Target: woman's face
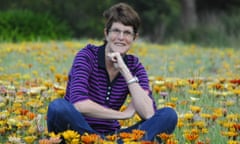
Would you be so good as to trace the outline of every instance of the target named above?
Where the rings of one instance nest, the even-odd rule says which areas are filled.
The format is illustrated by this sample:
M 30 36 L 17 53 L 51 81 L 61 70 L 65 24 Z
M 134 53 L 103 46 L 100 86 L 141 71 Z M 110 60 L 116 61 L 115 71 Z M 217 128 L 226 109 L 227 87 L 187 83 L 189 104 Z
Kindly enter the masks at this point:
M 118 22 L 114 22 L 108 32 L 107 31 L 105 28 L 105 37 L 107 41 L 107 43 L 106 48 L 108 52 L 118 52 L 122 55 L 125 55 L 128 51 L 129 50 L 132 43 L 136 37 L 136 35 L 133 30 L 133 28 L 132 26 L 128 26 L 124 25 L 123 24 Z

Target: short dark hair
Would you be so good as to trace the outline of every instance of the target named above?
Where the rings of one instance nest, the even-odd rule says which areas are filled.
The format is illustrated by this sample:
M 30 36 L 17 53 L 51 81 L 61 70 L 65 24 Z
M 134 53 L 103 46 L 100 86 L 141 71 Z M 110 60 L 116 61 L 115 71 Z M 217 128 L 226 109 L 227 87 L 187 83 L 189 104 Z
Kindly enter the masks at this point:
M 106 19 L 105 27 L 107 31 L 108 32 L 114 22 L 119 22 L 123 24 L 128 26 L 132 26 L 135 34 L 137 33 L 140 26 L 141 22 L 140 18 L 137 12 L 129 5 L 121 2 L 121 3 L 116 4 L 111 7 L 105 11 L 104 11 L 103 15 Z

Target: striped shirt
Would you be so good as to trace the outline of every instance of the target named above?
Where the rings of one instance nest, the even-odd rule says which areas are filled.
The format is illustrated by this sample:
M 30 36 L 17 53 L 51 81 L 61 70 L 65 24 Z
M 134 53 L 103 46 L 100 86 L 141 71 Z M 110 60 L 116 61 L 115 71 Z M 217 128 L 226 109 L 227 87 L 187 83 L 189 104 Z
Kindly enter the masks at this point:
M 126 82 L 123 76 L 119 73 L 114 80 L 110 81 L 108 74 L 106 70 L 105 61 L 105 46 L 95 46 L 90 44 L 83 48 L 77 53 L 73 62 L 72 67 L 69 73 L 65 99 L 72 103 L 84 100 L 89 99 L 105 107 L 110 108 L 115 110 L 119 110 L 124 103 L 129 93 L 129 90 Z M 124 61 L 129 69 L 133 76 L 137 76 L 141 87 L 149 92 L 149 96 L 152 98 L 147 74 L 145 69 L 136 56 L 132 55 L 127 55 L 124 57 Z M 105 133 L 115 131 L 120 128 L 119 122 L 116 120 L 108 120 L 95 118 L 85 117 L 86 120 L 92 128 L 101 133 Z M 154 107 L 156 110 L 156 106 L 153 100 Z

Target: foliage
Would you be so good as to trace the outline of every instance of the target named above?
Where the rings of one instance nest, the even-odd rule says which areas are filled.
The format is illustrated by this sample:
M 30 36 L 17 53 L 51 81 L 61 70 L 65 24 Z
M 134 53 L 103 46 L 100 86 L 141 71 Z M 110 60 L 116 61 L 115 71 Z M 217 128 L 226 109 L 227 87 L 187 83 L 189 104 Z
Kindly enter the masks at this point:
M 199 21 L 197 27 L 188 31 L 184 31 L 178 30 L 176 31 L 173 39 L 176 40 L 176 39 L 184 41 L 186 43 L 197 43 L 206 46 L 210 46 L 225 47 L 229 46 L 230 47 L 236 47 L 236 49 L 239 45 L 240 34 L 240 31 L 238 27 L 240 24 L 239 15 L 237 12 L 230 15 L 225 13 L 215 14 L 217 13 L 211 13 L 213 14 L 208 13 L 203 15 L 199 18 Z
M 12 2 L 4 0 L 0 2 L 0 9 L 1 7 L 1 3 L 6 6 L 5 9 L 14 9 L 18 8 L 22 9 L 26 9 L 39 13 L 47 12 L 48 13 L 62 21 L 66 22 L 66 25 L 70 28 L 72 32 L 72 36 L 75 38 L 84 38 L 89 37 L 98 38 L 102 38 L 103 36 L 104 21 L 102 17 L 102 14 L 104 10 L 114 3 L 114 1 L 110 0 L 99 1 L 87 0 L 73 0 L 69 1 L 59 0 L 47 0 L 49 1 L 43 0 L 21 0 Z
M 239 27 L 240 23 L 239 15 L 240 9 L 237 11 L 236 11 L 229 15 L 225 14 L 223 16 L 222 14 L 220 18 L 222 22 L 225 26 L 226 32 L 228 35 L 237 36 L 239 36 L 240 31 Z
M 219 46 L 219 45 L 232 46 L 238 46 L 240 37 L 238 28 L 239 22 L 239 7 L 240 3 L 239 0 L 230 0 L 226 1 L 222 0 L 221 1 L 215 0 L 210 1 L 206 0 L 196 0 L 196 9 L 199 19 L 197 27 L 188 31 L 184 31 L 181 24 L 181 16 L 182 8 L 179 0 L 154 0 L 150 1 L 142 0 L 135 1 L 121 0 L 106 0 L 102 1 L 88 0 L 73 0 L 69 1 L 59 0 L 20 0 L 16 1 L 2 0 L 0 2 L 0 8 L 2 11 L 7 11 L 13 9 L 25 9 L 34 12 L 34 14 L 40 14 L 47 13 L 58 20 L 57 24 L 62 24 L 63 21 L 66 28 L 66 25 L 70 30 L 64 30 L 64 34 L 55 34 L 55 27 L 50 26 L 40 27 L 37 32 L 28 29 L 31 33 L 27 35 L 26 40 L 39 39 L 33 34 L 39 35 L 38 31 L 43 31 L 47 31 L 51 34 L 44 35 L 42 39 L 59 39 L 65 36 L 72 36 L 72 38 L 92 38 L 103 39 L 104 20 L 102 16 L 103 11 L 112 5 L 118 2 L 126 2 L 133 6 L 139 13 L 142 19 L 142 23 L 140 31 L 140 37 L 145 40 L 158 43 L 164 43 L 180 41 L 187 43 L 195 43 Z M 5 37 L 11 40 L 16 38 L 11 37 L 21 30 L 13 28 L 11 32 L 4 32 Z M 211 18 L 201 18 L 209 15 L 214 15 L 214 19 L 218 19 L 218 22 L 213 22 Z M 40 17 L 40 20 L 35 20 L 30 24 L 44 23 L 44 19 Z M 23 40 L 26 34 L 17 36 L 19 40 Z M 4 30 L 5 26 L 0 23 L 0 28 Z M 22 23 L 16 21 L 13 23 Z M 52 17 L 48 19 L 52 21 Z M 71 35 L 69 35 L 69 31 L 71 31 Z M 1 41 L 4 38 L 0 38 Z M 55 19 L 54 24 L 55 26 Z
M 35 13 L 31 11 L 27 10 L 7 10 L 9 11 L 0 12 L 0 40 L 3 41 L 17 41 L 32 40 L 36 40 L 63 39 L 70 38 L 71 34 L 68 27 L 67 26 L 64 22 L 61 22 L 47 13 L 39 14 L 41 13 Z
M 154 42 L 163 42 L 163 41 L 169 34 L 173 30 L 174 30 L 175 23 L 179 21 L 180 8 L 179 1 L 175 0 L 161 0 L 163 1 L 154 0 L 150 2 L 145 0 L 138 0 L 137 2 L 125 0 L 124 2 L 126 2 L 132 5 L 136 10 L 139 14 L 142 20 L 142 23 L 140 31 L 143 38 Z

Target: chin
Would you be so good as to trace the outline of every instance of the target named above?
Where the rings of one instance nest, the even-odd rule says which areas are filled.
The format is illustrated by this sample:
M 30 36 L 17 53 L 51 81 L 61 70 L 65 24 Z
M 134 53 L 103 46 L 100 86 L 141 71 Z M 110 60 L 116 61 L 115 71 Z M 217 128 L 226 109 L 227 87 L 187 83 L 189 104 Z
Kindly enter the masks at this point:
M 125 53 L 120 53 L 121 56 L 125 56 L 127 54 Z
M 113 52 L 117 52 L 121 54 L 121 55 L 125 55 L 126 53 L 126 51 L 113 50 L 111 51 Z

